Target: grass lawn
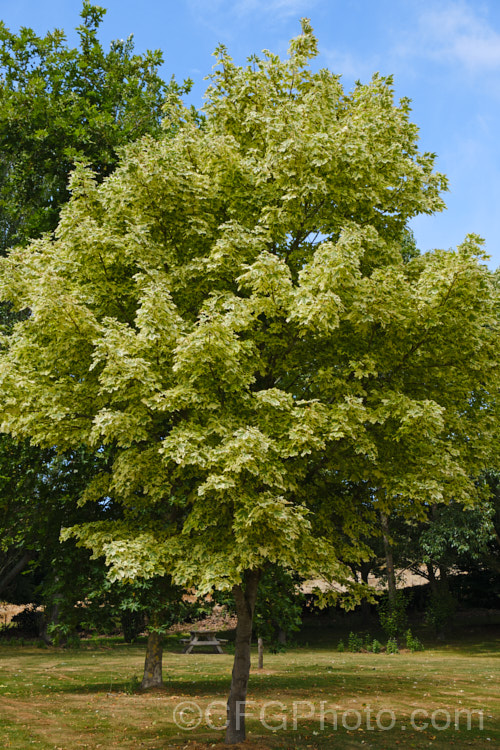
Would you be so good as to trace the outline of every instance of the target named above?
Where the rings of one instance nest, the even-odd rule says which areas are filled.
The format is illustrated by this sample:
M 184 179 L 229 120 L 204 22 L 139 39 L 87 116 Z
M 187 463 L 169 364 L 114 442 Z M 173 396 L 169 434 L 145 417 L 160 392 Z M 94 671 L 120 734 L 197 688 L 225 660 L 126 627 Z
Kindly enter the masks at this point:
M 431 646 L 423 652 L 394 654 L 337 653 L 334 640 L 319 621 L 318 632 L 306 634 L 299 645 L 282 654 L 266 654 L 264 671 L 252 670 L 249 692 L 248 742 L 243 746 L 261 750 L 273 748 L 358 748 L 383 750 L 413 748 L 500 748 L 500 635 L 498 626 L 452 641 L 447 646 Z M 222 724 L 232 665 L 232 655 L 198 654 L 182 655 L 176 638 L 167 642 L 164 663 L 165 689 L 142 694 L 134 690 L 142 671 L 145 644 L 125 645 L 115 640 L 84 642 L 80 650 L 46 649 L 0 640 L 0 748 L 54 750 L 98 749 L 119 748 L 124 750 L 222 747 L 223 731 L 212 728 Z

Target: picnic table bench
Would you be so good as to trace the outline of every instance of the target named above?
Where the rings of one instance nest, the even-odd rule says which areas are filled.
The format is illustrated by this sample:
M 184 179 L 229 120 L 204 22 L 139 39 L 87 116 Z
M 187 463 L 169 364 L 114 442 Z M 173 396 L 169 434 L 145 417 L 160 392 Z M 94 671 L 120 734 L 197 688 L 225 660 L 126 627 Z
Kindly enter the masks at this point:
M 224 653 L 220 644 L 228 642 L 224 639 L 221 639 L 217 637 L 216 631 L 210 631 L 206 630 L 202 631 L 198 630 L 194 630 L 190 632 L 190 638 L 182 638 L 181 642 L 185 644 L 183 651 L 183 653 L 191 653 L 194 648 L 207 646 L 212 647 L 215 653 Z

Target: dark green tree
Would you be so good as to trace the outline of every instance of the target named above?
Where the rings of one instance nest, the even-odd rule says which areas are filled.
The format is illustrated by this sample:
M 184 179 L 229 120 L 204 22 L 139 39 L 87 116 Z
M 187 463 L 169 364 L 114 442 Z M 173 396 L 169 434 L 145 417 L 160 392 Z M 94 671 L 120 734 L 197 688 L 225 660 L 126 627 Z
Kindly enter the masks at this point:
M 22 28 L 17 35 L 0 22 L 0 250 L 25 242 L 55 228 L 58 221 L 60 207 L 69 197 L 67 188 L 68 176 L 76 160 L 83 160 L 93 167 L 99 181 L 114 170 L 120 147 L 147 134 L 157 135 L 161 129 L 162 111 L 170 91 L 187 90 L 189 82 L 178 88 L 173 80 L 167 84 L 158 73 L 163 60 L 161 51 L 148 51 L 143 55 L 135 54 L 132 37 L 112 42 L 106 52 L 98 38 L 98 30 L 106 10 L 85 0 L 81 12 L 82 23 L 77 28 L 80 40 L 78 49 L 68 46 L 63 30 L 55 30 L 40 38 L 31 28 Z

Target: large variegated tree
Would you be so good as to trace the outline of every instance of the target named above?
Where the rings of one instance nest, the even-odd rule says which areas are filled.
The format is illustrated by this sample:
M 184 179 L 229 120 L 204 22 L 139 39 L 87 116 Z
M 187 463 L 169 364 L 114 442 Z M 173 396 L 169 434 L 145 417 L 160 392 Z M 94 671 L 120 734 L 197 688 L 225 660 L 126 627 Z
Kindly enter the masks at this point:
M 244 708 L 250 664 L 250 637 L 259 576 L 269 562 L 311 576 L 343 577 L 344 562 L 364 552 L 357 538 L 368 531 L 374 504 L 387 513 L 396 504 L 413 515 L 422 503 L 474 493 L 469 477 L 492 460 L 498 344 L 493 288 L 477 242 L 471 238 L 458 250 L 415 257 L 407 252 L 406 225 L 413 216 L 442 209 L 443 176 L 433 172 L 433 156 L 417 150 L 417 128 L 410 122 L 408 102 L 394 103 L 390 80 L 379 77 L 344 94 L 338 77 L 326 70 L 311 73 L 307 62 L 316 54 L 316 41 L 306 20 L 302 35 L 292 41 L 289 58 L 283 61 L 269 53 L 237 68 L 221 47 L 202 123 L 173 99 L 167 112 L 166 138 L 147 138 L 128 148 L 120 167 L 100 186 L 83 165 L 72 176 L 73 199 L 64 210 L 56 233 L 15 251 L 2 264 L 3 296 L 32 313 L 17 325 L 2 358 L 3 429 L 47 446 L 113 445 L 117 454 L 112 469 L 86 488 L 85 502 L 110 497 L 124 503 L 126 521 L 73 528 L 80 541 L 105 557 L 114 577 L 124 579 L 169 573 L 176 583 L 206 591 L 214 587 L 234 591 L 238 616 L 235 659 L 228 708 L 227 742 L 244 739 Z M 350 501 L 337 488 L 347 481 L 364 483 L 368 490 Z

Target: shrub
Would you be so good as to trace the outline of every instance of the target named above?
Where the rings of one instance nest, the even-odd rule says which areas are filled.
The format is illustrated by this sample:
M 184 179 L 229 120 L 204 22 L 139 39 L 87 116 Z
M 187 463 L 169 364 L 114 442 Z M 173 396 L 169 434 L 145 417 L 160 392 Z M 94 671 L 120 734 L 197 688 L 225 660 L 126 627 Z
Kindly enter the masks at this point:
M 395 639 L 404 633 L 407 626 L 407 595 L 402 591 L 397 591 L 395 602 L 391 603 L 387 594 L 381 600 L 378 606 L 378 612 L 381 625 L 389 639 Z
M 406 645 L 408 649 L 412 652 L 421 651 L 425 649 L 421 641 L 417 637 L 412 634 L 411 629 L 406 630 Z
M 399 653 L 399 649 L 397 641 L 395 638 L 390 638 L 387 642 L 386 649 L 386 653 L 389 654 L 395 654 Z
M 363 648 L 363 640 L 361 636 L 351 631 L 348 638 L 348 651 L 353 652 L 360 652 Z

